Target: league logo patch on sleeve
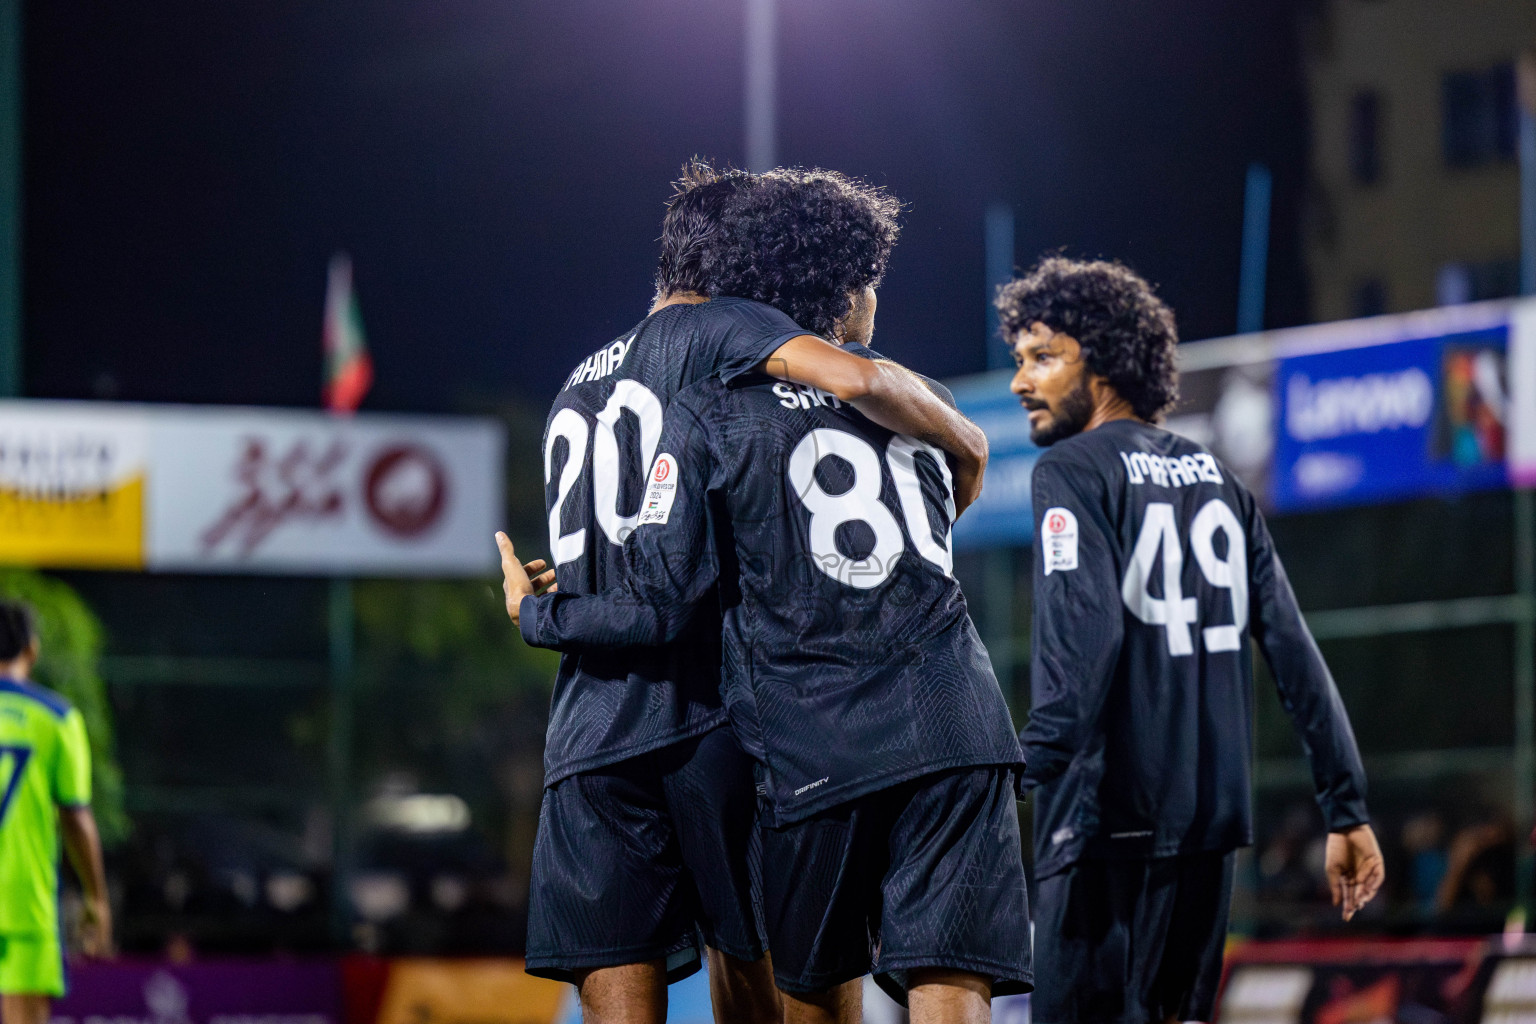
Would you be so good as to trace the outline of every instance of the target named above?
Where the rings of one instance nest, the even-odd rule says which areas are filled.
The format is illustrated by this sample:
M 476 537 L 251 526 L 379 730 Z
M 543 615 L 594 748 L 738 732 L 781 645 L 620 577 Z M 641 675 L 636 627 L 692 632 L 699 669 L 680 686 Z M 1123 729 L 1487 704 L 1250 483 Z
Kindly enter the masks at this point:
M 648 477 L 648 482 L 637 525 L 667 524 L 677 492 L 678 467 L 676 457 L 669 453 L 658 454 Z
M 1078 525 L 1074 512 L 1062 507 L 1053 507 L 1046 511 L 1042 520 L 1041 541 L 1045 575 L 1049 576 L 1052 572 L 1075 570 L 1078 566 Z

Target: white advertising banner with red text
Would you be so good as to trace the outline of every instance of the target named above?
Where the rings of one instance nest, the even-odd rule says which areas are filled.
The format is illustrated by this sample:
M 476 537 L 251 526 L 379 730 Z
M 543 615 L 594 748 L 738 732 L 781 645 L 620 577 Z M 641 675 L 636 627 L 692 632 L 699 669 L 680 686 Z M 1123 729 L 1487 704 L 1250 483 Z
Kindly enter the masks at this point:
M 345 418 L 294 410 L 0 401 L 0 562 L 43 566 L 147 569 L 152 571 L 329 575 L 479 575 L 495 571 L 493 533 L 502 522 L 504 432 L 491 420 L 366 414 Z

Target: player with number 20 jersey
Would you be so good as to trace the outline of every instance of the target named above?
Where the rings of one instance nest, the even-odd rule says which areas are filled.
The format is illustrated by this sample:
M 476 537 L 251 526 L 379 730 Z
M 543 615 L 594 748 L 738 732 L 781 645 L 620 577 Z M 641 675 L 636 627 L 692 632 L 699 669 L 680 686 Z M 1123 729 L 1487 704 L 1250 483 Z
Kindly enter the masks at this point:
M 752 376 L 731 386 L 717 379 L 693 386 L 672 404 L 633 537 L 624 548 L 630 574 L 623 591 L 597 598 L 565 593 L 523 598 L 519 625 L 528 643 L 567 650 L 624 649 L 669 641 L 690 627 L 701 610 L 712 618 L 716 584 L 724 614 L 724 689 L 732 725 L 757 764 L 764 819 L 764 909 L 777 982 L 789 992 L 821 992 L 874 969 L 887 986 L 902 986 L 913 969 L 946 968 L 982 975 L 997 994 L 1026 987 L 1030 980 L 1026 899 L 1012 781 L 1020 756 L 1004 700 L 950 567 L 950 470 L 938 449 L 875 426 L 825 392 Z
M 669 647 L 573 654 L 563 657 L 553 699 L 546 752 L 546 787 L 534 853 L 527 964 L 529 972 L 576 981 L 586 1016 L 658 1019 L 665 1014 L 665 982 L 697 965 L 696 933 L 710 949 L 713 1000 L 720 1019 L 765 1022 L 779 1017 L 779 1000 L 764 953 L 754 880 L 756 838 L 752 767 L 726 723 L 719 690 L 720 632 L 717 602 Z M 554 403 L 544 440 L 547 505 L 553 574 L 565 595 L 597 595 L 622 582 L 620 546 L 646 515 L 640 504 L 668 405 L 681 390 L 706 379 L 728 380 L 760 365 L 770 374 L 831 389 L 878 422 L 923 436 L 954 454 L 963 501 L 973 500 L 985 462 L 985 436 L 895 363 L 859 359 L 803 329 L 827 331 L 849 311 L 852 296 L 878 284 L 897 234 L 894 199 L 831 171 L 787 177 L 817 191 L 817 202 L 787 216 L 815 237 L 808 245 L 773 246 L 774 279 L 814 291 L 818 300 L 797 307 L 814 318 L 807 325 L 784 313 L 783 295 L 756 278 L 721 274 L 738 259 L 761 272 L 764 235 L 743 222 L 744 208 L 782 212 L 771 174 L 719 171 L 695 160 L 686 168 L 663 220 L 656 304 L 645 322 L 577 365 Z M 737 297 L 748 294 L 776 303 L 772 306 Z M 499 534 L 505 562 L 512 544 Z
M 749 767 L 727 732 L 715 674 L 691 670 L 688 661 L 718 662 L 719 632 L 703 620 L 681 645 L 650 650 L 569 655 L 562 658 L 552 697 L 545 756 L 545 792 L 534 856 L 527 957 L 529 973 L 571 981 L 584 969 L 663 959 L 673 980 L 698 968 L 693 925 L 699 919 L 708 945 L 747 963 L 763 956 L 759 925 L 753 912 L 748 852 L 751 804 L 731 798 L 733 790 L 750 791 Z M 634 528 L 646 469 L 657 451 L 667 404 L 679 390 L 704 377 L 744 373 L 803 331 L 781 311 L 747 300 L 725 298 L 666 306 L 576 366 L 549 414 L 544 442 L 551 561 L 563 592 L 599 595 L 622 579 L 621 545 Z

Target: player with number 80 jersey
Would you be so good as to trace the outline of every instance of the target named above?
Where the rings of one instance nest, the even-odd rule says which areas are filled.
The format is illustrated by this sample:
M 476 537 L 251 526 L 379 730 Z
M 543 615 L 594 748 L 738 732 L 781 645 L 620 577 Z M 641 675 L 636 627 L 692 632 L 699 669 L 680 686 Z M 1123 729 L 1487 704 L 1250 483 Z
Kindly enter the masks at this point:
M 875 426 L 831 395 L 751 376 L 736 388 L 715 380 L 696 384 L 673 401 L 635 535 L 624 549 L 629 568 L 623 589 L 598 598 L 565 592 L 525 601 L 521 630 L 531 644 L 584 653 L 664 644 L 689 627 L 718 580 L 724 586 L 725 699 L 744 746 L 764 765 L 772 815 L 785 821 L 927 771 L 959 764 L 1013 764 L 1020 759 L 1005 703 L 950 566 L 951 474 L 941 451 Z
M 570 652 L 665 644 L 688 628 L 698 610 L 712 615 L 716 584 L 724 617 L 724 692 L 732 726 L 757 763 L 764 818 L 764 901 L 776 979 L 787 992 L 819 991 L 873 969 L 884 985 L 901 986 L 906 971 L 938 966 L 981 974 L 997 995 L 1029 983 L 1028 927 L 1012 777 L 1021 757 L 1005 702 L 951 569 L 950 530 L 954 513 L 949 466 L 940 450 L 876 426 L 825 392 L 746 376 L 733 385 L 710 379 L 683 392 L 670 407 L 637 527 L 625 547 L 628 575 L 621 591 L 594 597 L 561 593 L 522 599 L 519 625 L 528 643 Z M 816 877 L 841 861 L 840 884 L 869 885 L 870 894 L 816 892 Z M 878 935 L 879 958 L 871 962 L 869 935 Z M 847 840 L 835 849 L 819 846 L 835 834 Z

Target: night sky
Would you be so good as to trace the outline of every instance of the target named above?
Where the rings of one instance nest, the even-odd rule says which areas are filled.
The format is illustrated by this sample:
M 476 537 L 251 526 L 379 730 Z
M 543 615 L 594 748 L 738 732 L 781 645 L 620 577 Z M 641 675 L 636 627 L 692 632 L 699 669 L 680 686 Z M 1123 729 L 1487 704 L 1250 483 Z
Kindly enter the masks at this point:
M 318 0 L 160 0 L 139 4 L 32 0 L 25 17 L 25 385 L 28 396 L 315 406 L 319 401 L 321 312 L 327 257 L 349 250 L 378 381 L 364 409 L 458 411 L 512 400 L 544 408 L 574 362 L 645 315 L 667 182 L 690 154 L 742 161 L 742 4 L 737 0 L 445 0 L 340 4 Z M 1235 317 L 1244 166 L 1268 161 L 1277 176 L 1267 324 L 1302 323 L 1307 308 L 1297 240 L 1307 156 L 1296 0 L 836 0 L 781 0 L 779 161 L 836 168 L 887 186 L 909 205 L 881 298 L 875 344 L 888 354 L 938 378 L 984 369 L 983 209 L 997 199 L 1014 205 L 1021 264 L 1050 249 L 1123 258 L 1160 285 L 1188 339 L 1231 333 Z

